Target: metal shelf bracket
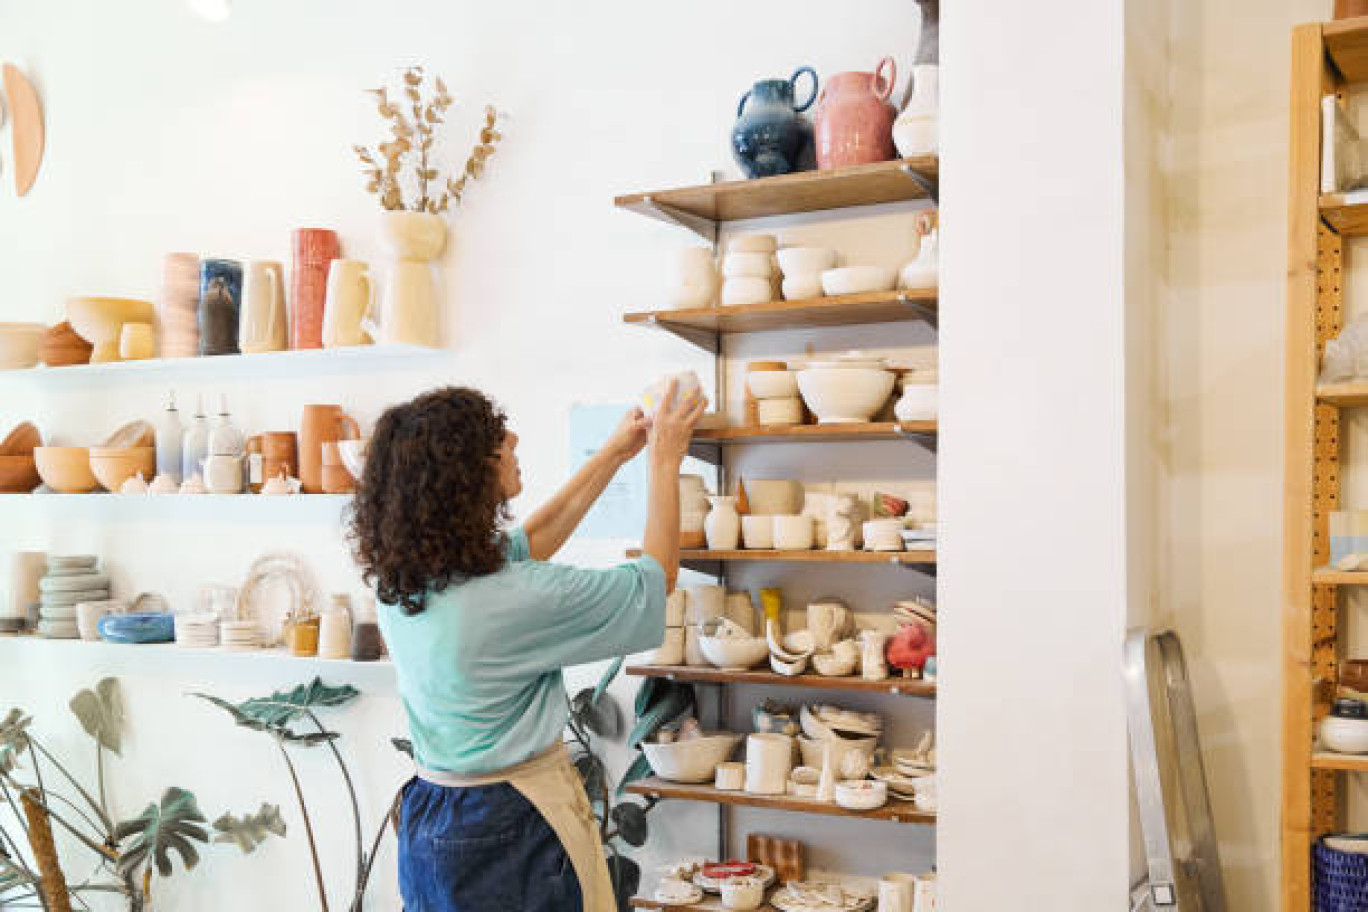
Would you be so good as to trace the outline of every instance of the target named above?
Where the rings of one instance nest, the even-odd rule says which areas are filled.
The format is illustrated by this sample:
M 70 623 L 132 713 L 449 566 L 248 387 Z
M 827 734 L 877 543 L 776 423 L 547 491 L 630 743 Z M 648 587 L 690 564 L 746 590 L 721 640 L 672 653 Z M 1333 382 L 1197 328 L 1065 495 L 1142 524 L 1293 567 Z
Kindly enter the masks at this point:
M 718 232 L 718 225 L 717 221 L 690 213 L 665 203 L 658 202 L 648 195 L 640 201 L 623 207 L 649 217 L 688 229 L 698 235 L 711 244 L 716 244 Z
M 932 202 L 939 206 L 939 196 L 938 179 L 923 174 L 907 163 L 903 163 L 900 167 L 901 172 L 910 178 L 920 186 Z

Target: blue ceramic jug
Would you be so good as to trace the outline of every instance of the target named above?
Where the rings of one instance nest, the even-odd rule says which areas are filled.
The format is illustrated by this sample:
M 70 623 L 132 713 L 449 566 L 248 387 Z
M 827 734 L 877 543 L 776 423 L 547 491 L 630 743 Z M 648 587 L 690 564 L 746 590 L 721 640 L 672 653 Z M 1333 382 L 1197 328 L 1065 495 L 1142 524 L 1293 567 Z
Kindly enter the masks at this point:
M 810 125 L 799 114 L 812 104 L 818 92 L 818 76 L 810 65 L 796 69 L 789 80 L 770 79 L 758 81 L 741 99 L 737 111 L 737 119 L 732 132 L 733 155 L 748 178 L 764 177 L 788 173 L 800 169 L 800 159 L 811 145 L 812 133 Z M 796 81 L 804 72 L 812 77 L 812 88 L 807 100 L 800 105 L 794 103 Z
M 239 314 L 243 281 L 243 270 L 240 262 L 226 259 L 203 259 L 200 264 L 200 294 L 198 308 L 199 354 L 203 356 L 238 354 L 240 350 L 238 342 Z

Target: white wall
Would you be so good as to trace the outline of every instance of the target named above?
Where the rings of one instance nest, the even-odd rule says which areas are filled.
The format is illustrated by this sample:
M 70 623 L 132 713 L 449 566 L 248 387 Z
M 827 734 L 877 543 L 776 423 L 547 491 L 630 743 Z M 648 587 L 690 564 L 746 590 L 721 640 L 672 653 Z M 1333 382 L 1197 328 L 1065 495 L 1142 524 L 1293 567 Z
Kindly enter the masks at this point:
M 1128 866 L 1126 747 L 1119 668 L 1128 594 L 1127 466 L 1123 131 L 1123 3 L 1081 0 L 1049 4 L 947 4 L 942 32 L 943 111 L 942 429 L 940 463 L 942 648 L 947 658 L 939 707 L 943 817 L 938 834 L 944 906 L 952 910 L 1048 908 L 1087 911 L 1125 909 Z
M 737 98 L 752 80 L 810 63 L 821 73 L 871 68 L 884 52 L 910 64 L 918 28 L 916 9 L 902 0 L 876 0 L 852 8 L 801 0 L 784 9 L 705 2 L 665 8 L 620 2 L 582 5 L 524 4 L 236 2 L 231 20 L 215 27 L 193 18 L 179 1 L 117 6 L 90 1 L 39 5 L 0 0 L 0 56 L 26 68 L 47 106 L 48 150 L 42 174 L 28 199 L 0 193 L 0 318 L 55 321 L 68 295 L 95 292 L 154 295 L 166 251 L 287 259 L 291 228 L 332 225 L 352 257 L 375 258 L 375 203 L 363 191 L 350 145 L 379 139 L 380 124 L 362 91 L 416 61 L 443 75 L 457 98 L 443 158 L 460 160 L 486 100 L 508 112 L 507 141 L 455 220 L 445 267 L 449 359 L 364 374 L 264 375 L 235 380 L 227 390 L 237 418 L 252 431 L 294 427 L 303 402 L 340 401 L 366 424 L 387 405 L 441 381 L 477 384 L 504 402 L 521 437 L 529 504 L 543 498 L 567 472 L 567 415 L 575 402 L 624 402 L 662 371 L 709 363 L 675 339 L 621 326 L 621 312 L 656 306 L 660 263 L 689 235 L 612 209 L 616 193 L 697 181 L 730 164 L 727 136 Z M 189 877 L 178 875 L 162 896 L 172 909 L 309 908 L 314 903 L 301 830 L 277 761 L 267 746 L 183 695 L 198 688 L 241 699 L 318 673 L 362 687 L 363 703 L 336 717 L 361 785 L 369 829 L 404 771 L 386 742 L 404 724 L 388 670 L 130 653 L 58 644 L 0 641 L 0 703 L 23 705 L 37 716 L 36 730 L 74 757 L 86 748 L 64 708 L 71 692 L 105 674 L 119 674 L 128 689 L 130 744 L 111 791 L 119 813 L 134 812 L 172 782 L 197 790 L 206 810 L 245 809 L 264 799 L 283 804 L 292 836 L 246 860 L 220 847 Z M 8 502 L 0 506 L 0 553 L 23 547 L 101 553 L 121 595 L 156 588 L 183 605 L 203 582 L 235 582 L 260 552 L 283 547 L 306 555 L 330 592 L 356 587 L 330 507 L 240 504 L 215 515 L 188 506 Z M 0 379 L 0 428 L 31 417 L 57 442 L 92 443 L 124 421 L 155 414 L 162 385 L 133 379 L 96 387 Z M 928 866 L 934 840 L 916 828 L 837 826 L 819 818 L 768 816 L 753 825 L 810 839 L 819 862 L 871 873 Z M 350 826 L 335 778 L 321 755 L 303 758 L 335 905 L 345 893 Z M 810 480 L 908 478 L 927 488 L 935 462 L 913 447 L 842 461 L 837 451 L 819 451 L 829 466 L 756 463 L 758 472 L 799 471 Z M 660 811 L 646 864 L 687 851 L 712 852 L 714 814 L 709 808 L 670 804 Z M 823 228 L 844 248 L 895 266 L 911 249 L 906 207 L 879 222 Z M 860 578 L 794 581 L 798 599 L 830 584 L 879 611 L 896 595 L 928 589 L 928 581 L 909 573 L 866 589 Z M 930 721 L 924 701 L 896 701 L 897 722 L 909 736 Z M 380 861 L 373 906 L 386 909 L 396 902 L 391 853 Z M 591 563 L 614 559 L 622 542 L 580 543 L 570 557 Z M 934 337 L 914 327 L 893 344 L 924 360 Z M 208 378 L 176 384 L 182 399 L 224 387 Z M 870 343 L 854 333 L 823 337 L 818 347 Z M 774 340 L 798 354 L 814 339 Z M 626 703 L 634 684 L 616 688 Z

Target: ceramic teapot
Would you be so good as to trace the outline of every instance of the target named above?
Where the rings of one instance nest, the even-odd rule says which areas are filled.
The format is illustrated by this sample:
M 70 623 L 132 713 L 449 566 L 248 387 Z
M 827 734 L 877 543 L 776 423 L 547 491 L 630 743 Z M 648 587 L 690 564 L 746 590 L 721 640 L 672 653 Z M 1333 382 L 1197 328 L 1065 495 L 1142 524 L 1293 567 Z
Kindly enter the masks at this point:
M 811 141 L 811 129 L 799 114 L 809 108 L 817 95 L 819 77 L 809 65 L 797 68 L 788 80 L 770 79 L 757 81 L 741 98 L 737 110 L 737 119 L 732 130 L 732 145 L 735 160 L 749 179 L 788 173 L 799 169 L 799 161 Z M 812 77 L 812 90 L 802 105 L 794 102 L 796 81 L 804 72 Z
M 846 72 L 830 77 L 819 95 L 815 117 L 816 156 L 818 169 L 838 168 L 888 160 L 894 157 L 892 127 L 896 112 L 888 100 L 896 78 L 896 67 L 891 57 L 884 57 L 873 72 Z

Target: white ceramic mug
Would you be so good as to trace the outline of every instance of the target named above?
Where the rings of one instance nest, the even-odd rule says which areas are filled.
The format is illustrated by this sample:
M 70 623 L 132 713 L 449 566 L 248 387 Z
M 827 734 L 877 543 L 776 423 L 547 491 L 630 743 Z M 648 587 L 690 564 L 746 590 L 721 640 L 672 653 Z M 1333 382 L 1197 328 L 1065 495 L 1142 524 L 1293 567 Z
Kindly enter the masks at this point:
M 646 664 L 658 666 L 674 666 L 684 664 L 685 660 L 685 629 L 681 627 L 666 627 L 663 642 L 648 658 Z
M 703 584 L 687 587 L 686 618 L 688 624 L 698 625 L 725 615 L 725 587 L 713 584 Z
M 282 264 L 276 261 L 254 260 L 247 263 L 243 275 L 242 304 L 239 317 L 239 349 L 244 353 L 256 353 L 285 350 L 288 346 L 288 329 Z
M 721 882 L 721 893 L 723 908 L 731 910 L 754 910 L 760 906 L 764 898 L 763 882 L 755 877 L 732 877 Z
M 771 549 L 774 543 L 773 536 L 774 525 L 772 516 L 758 515 L 743 515 L 741 521 L 742 543 L 746 549 Z
M 358 260 L 336 259 L 329 264 L 322 332 L 323 346 L 330 348 L 368 344 L 371 340 L 362 327 L 363 320 L 373 317 L 375 306 L 375 291 L 367 263 Z
M 745 791 L 755 794 L 780 795 L 785 794 L 792 765 L 793 741 L 789 736 L 778 734 L 750 734 L 746 740 L 745 774 Z
M 914 875 L 892 872 L 881 878 L 879 885 L 879 893 L 878 912 L 914 912 L 914 894 L 916 879 Z
M 715 788 L 726 791 L 741 791 L 745 784 L 745 764 L 738 762 L 724 762 L 719 764 L 715 772 Z
M 812 548 L 814 542 L 815 524 L 813 516 L 805 514 L 777 515 L 773 517 L 773 535 L 774 547 L 779 550 L 807 550 Z
M 842 603 L 834 599 L 822 599 L 809 604 L 807 608 L 807 628 L 814 638 L 816 653 L 831 652 L 834 644 L 844 639 L 850 625 L 851 617 L 849 609 Z

